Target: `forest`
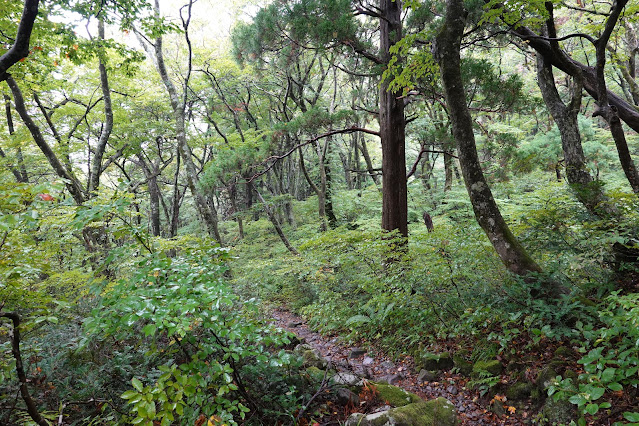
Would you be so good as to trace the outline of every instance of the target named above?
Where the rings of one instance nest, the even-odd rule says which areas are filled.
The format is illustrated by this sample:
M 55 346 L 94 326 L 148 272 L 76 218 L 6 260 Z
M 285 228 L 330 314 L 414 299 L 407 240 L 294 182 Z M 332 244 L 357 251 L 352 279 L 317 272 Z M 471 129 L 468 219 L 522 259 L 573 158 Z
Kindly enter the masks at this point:
M 0 130 L 0 425 L 313 425 L 639 425 L 639 171 L 633 160 L 639 156 L 639 1 L 621 0 L 5 0 L 0 3 L 0 86 L 3 96 Z

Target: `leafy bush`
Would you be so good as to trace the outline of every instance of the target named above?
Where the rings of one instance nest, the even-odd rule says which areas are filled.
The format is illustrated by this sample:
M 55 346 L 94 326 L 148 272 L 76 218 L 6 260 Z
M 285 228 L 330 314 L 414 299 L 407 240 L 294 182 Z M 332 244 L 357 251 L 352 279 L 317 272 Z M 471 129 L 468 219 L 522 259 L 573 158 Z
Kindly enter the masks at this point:
M 151 254 L 140 259 L 136 273 L 131 279 L 123 279 L 105 291 L 99 305 L 85 323 L 89 336 L 84 344 L 99 342 L 104 345 L 114 341 L 122 352 L 135 352 L 134 347 L 146 347 L 145 357 L 150 360 L 149 369 L 131 372 L 134 377 L 129 377 L 132 387 L 121 395 L 130 404 L 131 416 L 127 421 L 133 424 L 152 424 L 157 421 L 164 425 L 177 421 L 192 424 L 199 416 L 212 417 L 234 424 L 251 410 L 260 410 L 259 398 L 254 398 L 244 383 L 243 368 L 248 365 L 264 369 L 290 364 L 294 358 L 284 351 L 272 352 L 275 347 L 290 342 L 284 333 L 258 319 L 255 305 L 251 301 L 243 302 L 222 281 L 226 251 L 214 246 L 187 250 L 172 259 L 161 253 Z

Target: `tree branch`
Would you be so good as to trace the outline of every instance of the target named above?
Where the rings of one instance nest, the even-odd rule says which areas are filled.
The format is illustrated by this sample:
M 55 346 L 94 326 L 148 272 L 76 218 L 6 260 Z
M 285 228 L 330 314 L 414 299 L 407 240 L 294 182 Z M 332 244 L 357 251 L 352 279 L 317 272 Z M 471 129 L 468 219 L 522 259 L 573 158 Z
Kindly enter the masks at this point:
M 25 0 L 23 11 L 14 43 L 11 48 L 0 57 L 0 81 L 4 81 L 8 76 L 7 71 L 9 68 L 22 59 L 28 56 L 29 52 L 29 48 L 30 38 L 35 20 L 38 12 L 39 0 Z

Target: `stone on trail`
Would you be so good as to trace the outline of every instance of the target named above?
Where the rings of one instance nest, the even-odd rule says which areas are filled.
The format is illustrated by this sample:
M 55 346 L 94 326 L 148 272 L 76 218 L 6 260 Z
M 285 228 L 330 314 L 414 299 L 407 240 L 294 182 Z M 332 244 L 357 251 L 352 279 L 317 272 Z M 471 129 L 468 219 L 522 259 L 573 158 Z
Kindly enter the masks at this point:
M 356 358 L 357 358 L 366 354 L 367 352 L 367 350 L 360 348 L 353 348 L 350 353 L 348 357 L 349 359 Z
M 349 386 L 361 386 L 365 383 L 363 379 L 353 374 L 342 372 L 338 372 L 330 379 L 333 384 Z
M 376 388 L 379 398 L 394 407 L 401 407 L 412 403 L 423 402 L 423 400 L 417 395 L 407 391 L 399 387 L 388 384 L 376 383 Z

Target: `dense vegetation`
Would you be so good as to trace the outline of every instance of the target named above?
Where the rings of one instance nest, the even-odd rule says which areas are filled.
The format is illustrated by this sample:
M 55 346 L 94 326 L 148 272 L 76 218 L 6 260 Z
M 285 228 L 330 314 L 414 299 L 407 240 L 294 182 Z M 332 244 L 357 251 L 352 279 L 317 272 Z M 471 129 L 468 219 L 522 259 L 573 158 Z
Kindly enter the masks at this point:
M 223 11 L 212 4 L 187 1 L 177 7 L 137 1 L 11 1 L 0 4 L 0 78 L 5 108 L 0 127 L 0 424 L 310 424 L 323 418 L 317 389 L 326 383 L 305 373 L 293 336 L 272 324 L 269 311 L 282 305 L 302 315 L 314 329 L 395 357 L 434 358 L 447 351 L 470 363 L 494 361 L 507 370 L 474 374 L 468 384 L 489 399 L 504 392 L 505 383 L 539 382 L 543 395 L 526 394 L 540 409 L 548 400 L 559 404 L 575 424 L 639 424 L 639 198 L 639 173 L 632 159 L 639 153 L 638 3 L 625 1 L 418 1 L 286 0 L 263 4 L 229 3 Z M 218 15 L 233 18 L 232 35 L 218 35 L 208 18 Z M 532 421 L 542 424 L 556 422 L 542 411 Z

